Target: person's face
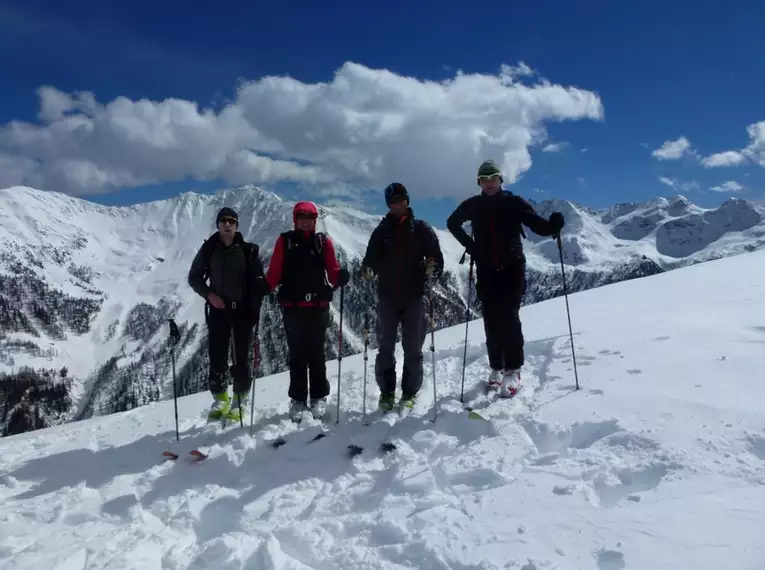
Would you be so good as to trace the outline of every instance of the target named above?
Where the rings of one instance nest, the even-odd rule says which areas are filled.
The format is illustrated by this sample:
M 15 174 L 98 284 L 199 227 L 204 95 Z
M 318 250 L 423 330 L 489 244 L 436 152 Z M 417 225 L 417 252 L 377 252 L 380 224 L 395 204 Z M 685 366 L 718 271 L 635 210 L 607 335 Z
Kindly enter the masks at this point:
M 401 217 L 407 213 L 408 204 L 406 198 L 402 196 L 398 195 L 391 196 L 390 210 L 393 215 L 397 217 Z
M 500 180 L 501 176 L 498 174 L 487 176 L 479 176 L 479 183 L 483 192 L 490 196 L 496 194 L 500 190 L 501 186 Z
M 224 235 L 233 237 L 235 233 L 237 226 L 237 220 L 232 217 L 223 217 L 218 223 L 218 229 L 220 233 Z
M 310 232 L 314 230 L 315 226 L 316 218 L 313 214 L 304 213 L 300 213 L 296 214 L 296 228 L 301 231 Z

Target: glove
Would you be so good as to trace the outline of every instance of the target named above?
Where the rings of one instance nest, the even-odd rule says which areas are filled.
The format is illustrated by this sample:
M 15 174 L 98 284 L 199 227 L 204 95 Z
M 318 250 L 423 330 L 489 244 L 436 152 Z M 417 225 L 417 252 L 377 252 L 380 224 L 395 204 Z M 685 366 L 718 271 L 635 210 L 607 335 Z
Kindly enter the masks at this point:
M 553 212 L 549 217 L 548 222 L 552 231 L 552 234 L 554 237 L 558 237 L 565 223 L 563 215 L 559 212 Z
M 428 258 L 425 267 L 425 275 L 429 278 L 433 277 L 436 272 L 437 268 L 437 264 L 435 258 Z
M 342 287 L 347 285 L 350 280 L 350 275 L 349 271 L 345 268 L 340 268 L 338 275 L 338 286 Z
M 262 278 L 259 278 L 254 281 L 253 285 L 253 289 L 256 294 L 260 296 L 267 296 L 270 292 L 270 288 L 266 280 Z
M 374 276 L 374 271 L 369 266 L 362 268 L 362 278 L 365 280 L 370 281 L 372 280 Z

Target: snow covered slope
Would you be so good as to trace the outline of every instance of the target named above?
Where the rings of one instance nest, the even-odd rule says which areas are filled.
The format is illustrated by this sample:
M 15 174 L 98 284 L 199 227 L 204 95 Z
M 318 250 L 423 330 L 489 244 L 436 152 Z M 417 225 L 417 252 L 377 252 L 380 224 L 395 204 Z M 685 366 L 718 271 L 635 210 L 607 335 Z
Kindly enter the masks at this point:
M 516 400 L 486 403 L 477 387 L 487 368 L 481 321 L 470 321 L 465 401 L 472 401 L 483 419 L 470 419 L 459 402 L 464 326 L 449 328 L 436 333 L 437 420 L 434 424 L 429 353 L 425 385 L 412 415 L 393 428 L 398 451 L 384 457 L 376 451 L 382 430 L 361 425 L 363 365 L 361 355 L 343 359 L 341 420 L 325 438 L 307 444 L 318 428 L 292 433 L 286 417 L 286 375 L 258 379 L 254 438 L 237 427 L 213 439 L 200 433 L 201 416 L 209 401 L 203 393 L 179 401 L 182 438 L 175 444 L 172 401 L 0 440 L 0 561 L 14 570 L 174 569 L 383 570 L 414 568 L 449 570 L 646 570 L 758 570 L 765 567 L 762 519 L 765 508 L 765 412 L 760 374 L 765 330 L 765 252 L 754 252 L 570 295 L 570 302 L 581 390 L 575 390 L 564 299 L 558 298 L 522 308 L 528 352 L 523 391 Z M 161 453 L 170 447 L 181 451 L 210 442 L 210 459 L 198 464 L 162 461 Z M 351 460 L 343 455 L 348 443 L 365 444 L 365 452 Z M 276 450 L 267 443 L 282 433 L 288 442 Z M 367 410 L 373 406 L 379 391 L 369 385 Z
M 183 194 L 175 198 L 127 207 L 106 207 L 61 194 L 19 187 L 0 190 L 0 371 L 16 375 L 27 366 L 39 371 L 37 379 L 16 382 L 16 393 L 0 422 L 13 433 L 63 421 L 129 409 L 171 396 L 165 322 L 173 316 L 183 328 L 184 342 L 178 364 L 182 394 L 204 389 L 206 372 L 205 329 L 201 301 L 186 284 L 186 275 L 192 258 L 205 238 L 214 231 L 214 215 L 223 204 L 239 210 L 244 236 L 260 245 L 267 264 L 277 234 L 291 227 L 291 203 L 251 185 L 211 195 Z M 537 204 L 543 216 L 560 209 L 568 219 L 563 243 L 570 290 L 577 291 L 660 272 L 667 269 L 762 247 L 765 233 L 762 207 L 742 200 L 731 200 L 715 210 L 702 210 L 680 197 L 593 211 L 562 200 Z M 357 268 L 370 234 L 380 218 L 346 207 L 321 208 L 321 226 L 337 243 L 340 257 L 352 269 Z M 448 272 L 438 285 L 437 326 L 455 325 L 464 318 L 468 264 L 458 265 L 463 250 L 447 230 L 437 229 Z M 562 291 L 556 243 L 528 232 L 527 249 L 529 259 L 527 304 L 553 297 Z M 365 313 L 370 311 L 370 286 L 355 278 L 346 292 L 343 352 L 357 352 Z M 265 373 L 285 370 L 285 341 L 275 304 L 265 303 L 262 333 Z M 334 357 L 339 305 L 336 298 L 327 344 L 327 358 Z M 41 389 L 33 397 L 24 384 L 63 387 L 64 401 Z

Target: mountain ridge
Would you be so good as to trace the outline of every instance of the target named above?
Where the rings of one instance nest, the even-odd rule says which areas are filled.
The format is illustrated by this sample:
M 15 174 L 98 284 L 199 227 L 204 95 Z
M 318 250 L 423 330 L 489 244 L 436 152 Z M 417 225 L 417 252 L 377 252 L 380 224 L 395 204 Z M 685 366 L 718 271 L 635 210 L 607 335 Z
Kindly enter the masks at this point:
M 205 195 L 189 191 L 172 198 L 125 206 L 105 206 L 63 194 L 22 187 L 0 189 L 0 317 L 0 372 L 17 379 L 22 370 L 28 379 L 32 370 L 48 370 L 49 379 L 66 380 L 70 403 L 62 413 L 55 404 L 57 419 L 72 420 L 142 405 L 172 396 L 164 322 L 173 316 L 184 333 L 178 365 L 181 394 L 205 390 L 206 362 L 203 302 L 186 284 L 187 269 L 202 242 L 214 232 L 215 212 L 225 204 L 239 211 L 242 235 L 258 244 L 266 267 L 277 235 L 292 226 L 292 201 L 250 184 Z M 765 206 L 733 197 L 716 208 L 700 208 L 681 195 L 597 210 L 564 200 L 529 201 L 543 217 L 560 210 L 567 219 L 562 239 L 569 291 L 573 292 L 764 247 L 765 243 Z M 342 349 L 345 355 L 360 350 L 364 316 L 374 312 L 374 286 L 356 278 L 369 236 L 382 217 L 362 212 L 351 206 L 320 207 L 319 229 L 330 234 L 341 260 L 355 275 L 346 291 Z M 463 249 L 448 231 L 434 226 L 444 253 L 446 271 L 435 287 L 437 329 L 465 321 L 468 264 L 459 264 Z M 562 294 L 559 253 L 555 241 L 527 232 L 527 305 Z M 270 297 L 264 305 L 260 335 L 264 353 L 264 375 L 286 369 L 285 348 L 278 308 Z M 16 410 L 22 426 L 45 425 L 45 417 L 38 421 L 31 401 L 7 396 L 2 422 L 6 432 Z M 328 361 L 336 356 L 340 298 L 336 293 L 325 351 Z M 480 316 L 482 310 L 473 297 L 472 316 Z

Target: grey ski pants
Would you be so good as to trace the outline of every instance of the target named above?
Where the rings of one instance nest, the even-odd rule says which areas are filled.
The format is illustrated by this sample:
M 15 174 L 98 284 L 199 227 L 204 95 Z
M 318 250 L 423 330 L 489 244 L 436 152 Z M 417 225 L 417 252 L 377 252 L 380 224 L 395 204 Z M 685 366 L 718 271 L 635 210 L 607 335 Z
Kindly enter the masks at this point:
M 380 297 L 378 304 L 376 331 L 379 348 L 375 363 L 375 373 L 378 386 L 382 393 L 393 393 L 396 388 L 395 358 L 394 354 L 399 323 L 401 326 L 401 333 L 404 356 L 403 370 L 401 386 L 402 394 L 413 395 L 419 391 L 423 382 L 423 354 L 422 350 L 427 334 L 427 321 L 425 300 L 421 297 L 401 307 L 390 299 Z

